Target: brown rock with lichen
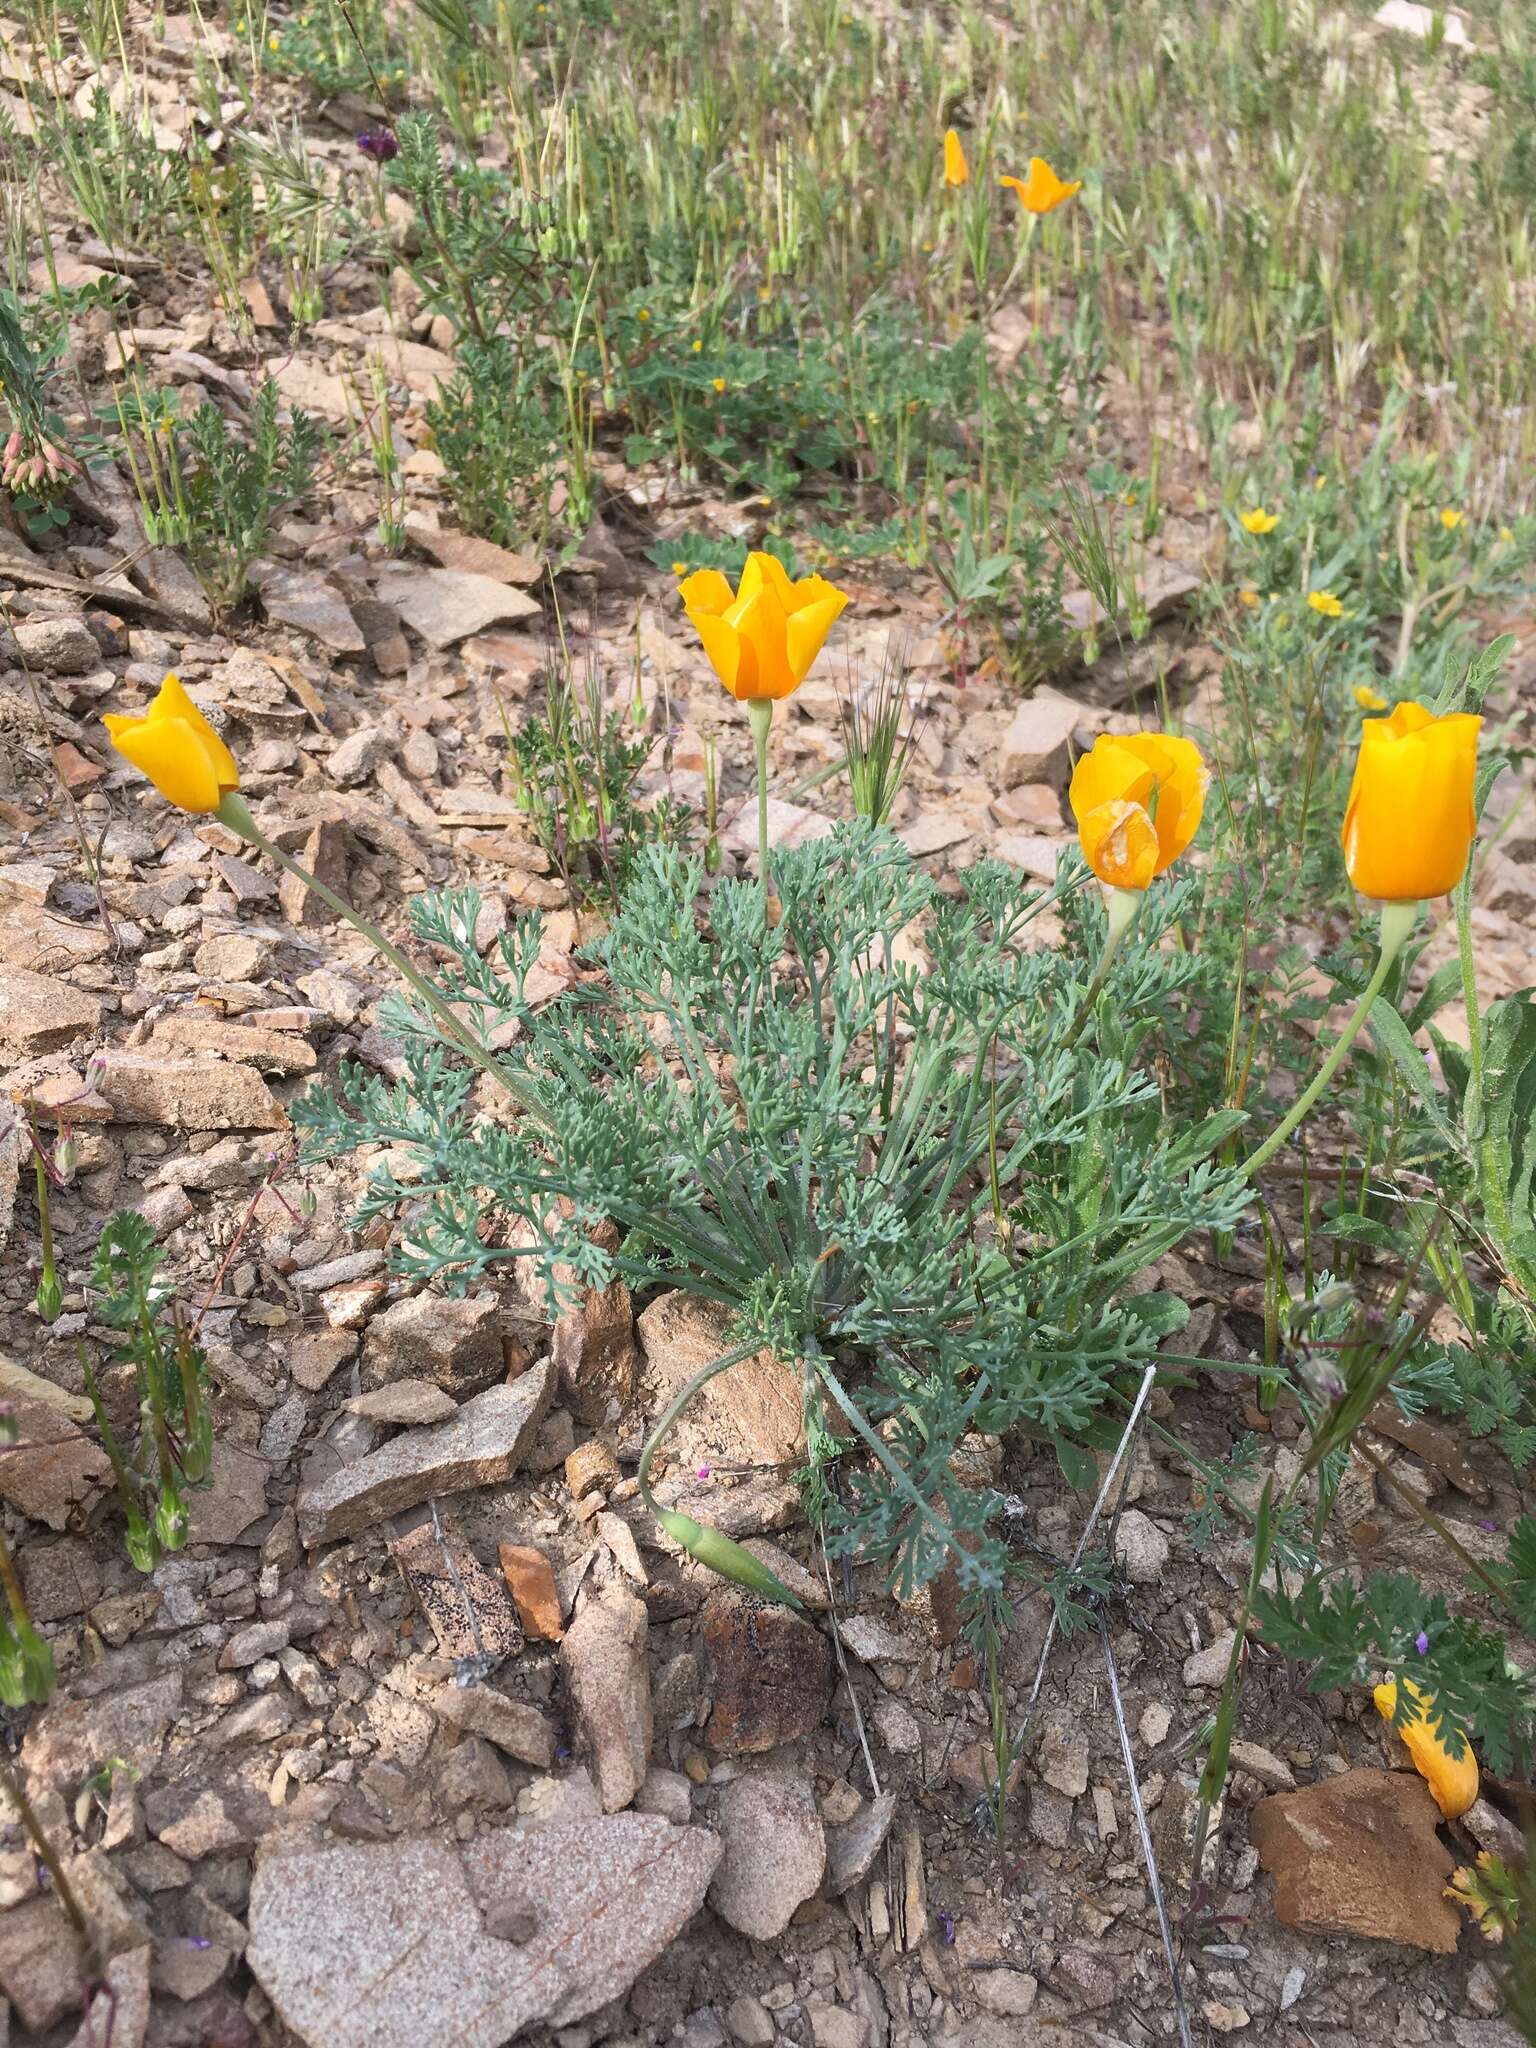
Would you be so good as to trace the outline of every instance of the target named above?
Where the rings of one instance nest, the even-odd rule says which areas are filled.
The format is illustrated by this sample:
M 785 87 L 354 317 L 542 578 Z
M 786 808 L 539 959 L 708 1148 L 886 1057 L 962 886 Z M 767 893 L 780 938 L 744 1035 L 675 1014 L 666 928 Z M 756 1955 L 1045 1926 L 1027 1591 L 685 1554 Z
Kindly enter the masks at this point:
M 1425 1784 L 1416 1775 L 1359 1768 L 1298 1790 L 1265 1798 L 1252 1810 L 1249 1835 L 1265 1869 L 1276 1878 L 1276 1917 L 1282 1925 L 1317 1934 L 1365 1936 L 1448 1954 L 1456 1949 L 1461 1919 L 1443 1893 L 1454 1861 L 1436 1832 L 1441 1817 Z
M 825 1716 L 833 1688 L 832 1651 L 821 1631 L 783 1606 L 767 1604 L 743 1588 L 725 1585 L 710 1595 L 701 1612 L 700 1626 L 712 1706 L 702 1739 L 711 1750 L 732 1755 L 767 1751 L 813 1731 Z

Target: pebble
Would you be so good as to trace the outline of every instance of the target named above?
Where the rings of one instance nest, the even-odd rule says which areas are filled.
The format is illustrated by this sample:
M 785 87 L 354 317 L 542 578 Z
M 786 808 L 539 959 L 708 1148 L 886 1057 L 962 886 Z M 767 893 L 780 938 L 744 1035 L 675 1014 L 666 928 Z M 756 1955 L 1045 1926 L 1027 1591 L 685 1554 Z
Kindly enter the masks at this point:
M 1235 1630 L 1228 1629 L 1206 1648 L 1196 1651 L 1186 1658 L 1183 1665 L 1183 1682 L 1186 1688 L 1216 1688 L 1224 1684 L 1235 1638 Z

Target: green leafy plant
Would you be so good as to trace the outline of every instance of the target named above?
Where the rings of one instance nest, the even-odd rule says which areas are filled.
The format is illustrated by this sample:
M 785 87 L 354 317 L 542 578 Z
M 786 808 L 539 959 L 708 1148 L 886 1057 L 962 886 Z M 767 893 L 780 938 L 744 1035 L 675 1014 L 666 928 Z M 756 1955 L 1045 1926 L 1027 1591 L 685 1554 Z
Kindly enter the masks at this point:
M 126 1449 L 110 1420 L 90 1360 L 83 1359 L 88 1392 L 126 1522 L 125 1545 L 132 1563 L 144 1573 L 153 1569 L 163 1552 L 181 1549 L 187 1540 L 186 1489 L 207 1482 L 212 1454 L 212 1423 L 206 1396 L 204 1355 L 177 1312 L 173 1286 L 159 1274 L 165 1258 L 149 1224 L 134 1210 L 122 1210 L 104 1225 L 92 1266 L 91 1283 L 100 1299 L 93 1305 L 101 1321 L 119 1335 L 118 1359 L 135 1370 L 139 1423 L 136 1443 Z
M 545 378 L 524 362 L 510 341 L 497 337 L 483 343 L 468 338 L 459 350 L 459 367 L 426 409 L 434 449 L 444 463 L 446 485 L 463 526 L 509 548 L 542 543 L 552 523 L 552 500 L 560 471 L 561 419 Z
M 180 471 L 188 527 L 186 545 L 193 566 L 216 611 L 228 610 L 244 596 L 251 566 L 265 548 L 275 515 L 309 491 L 322 442 L 319 430 L 304 411 L 294 408 L 287 426 L 280 421 L 281 398 L 276 383 L 268 377 L 256 390 L 248 440 L 236 439 L 220 410 L 209 402 L 199 407 L 184 427 L 190 460 Z
M 651 751 L 648 738 L 626 735 L 624 713 L 604 705 L 600 677 L 593 666 L 578 685 L 564 652 L 551 650 L 545 669 L 544 707 L 515 732 L 507 728 L 508 778 L 520 808 L 530 818 L 541 845 L 567 882 L 586 892 L 601 891 L 616 901 L 641 847 L 656 840 L 679 840 L 688 823 L 687 809 L 668 797 L 644 808 L 636 801 L 635 782 Z
M 1021 948 L 1036 915 L 1077 881 L 1071 867 L 1049 892 L 998 866 L 972 869 L 960 898 L 949 901 L 890 836 L 853 824 L 775 859 L 776 925 L 758 883 L 722 882 L 711 895 L 707 930 L 694 912 L 704 868 L 667 847 L 646 848 L 596 958 L 610 984 L 534 1011 L 522 990 L 539 938 L 535 919 L 499 941 L 500 971 L 475 953 L 473 891 L 413 904 L 416 934 L 449 955 L 441 989 L 484 1042 L 514 1018 L 521 1028 L 501 1062 L 538 1116 L 511 1130 L 468 1111 L 468 1078 L 418 1013 L 396 1004 L 390 1021 L 405 1038 L 406 1079 L 391 1087 L 356 1067 L 297 1106 L 311 1149 L 335 1153 L 385 1141 L 417 1154 L 419 1178 L 377 1177 L 364 1213 L 411 1212 L 407 1267 L 458 1286 L 512 1258 L 531 1260 L 554 1302 L 573 1284 L 681 1284 L 733 1310 L 733 1345 L 770 1348 L 800 1380 L 812 1416 L 827 1399 L 857 1450 L 843 1505 L 820 1493 L 833 1548 L 880 1561 L 904 1592 L 952 1562 L 976 1609 L 996 1613 L 1018 1557 L 988 1526 L 995 1503 L 963 1486 L 949 1462 L 965 1432 L 1021 1430 L 1055 1446 L 1073 1474 L 1124 1382 L 1188 1314 L 1164 1291 L 1132 1292 L 1130 1278 L 1190 1230 L 1237 1215 L 1247 1193 L 1207 1163 L 1228 1119 L 1169 1134 L 1145 1060 L 1196 964 L 1149 944 L 1121 962 L 1077 1048 L 1062 1045 L 1083 994 L 1070 958 Z M 892 958 L 892 940 L 920 920 L 930 958 L 924 970 Z M 1155 937 L 1186 899 L 1173 887 L 1147 925 Z M 492 1212 L 523 1223 L 524 1241 L 484 1226 Z M 603 1220 L 619 1226 L 616 1251 L 595 1233 Z M 1000 1232 L 994 1190 L 1010 1205 Z

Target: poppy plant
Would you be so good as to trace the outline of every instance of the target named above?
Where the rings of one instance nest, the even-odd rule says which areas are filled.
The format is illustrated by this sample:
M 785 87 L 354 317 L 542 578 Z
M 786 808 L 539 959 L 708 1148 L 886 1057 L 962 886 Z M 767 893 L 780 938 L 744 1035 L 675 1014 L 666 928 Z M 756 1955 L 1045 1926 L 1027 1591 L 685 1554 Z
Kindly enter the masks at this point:
M 165 676 L 160 689 L 143 717 L 108 714 L 103 717 L 114 747 L 147 776 L 163 796 L 178 807 L 196 814 L 216 813 L 227 796 L 239 790 L 239 771 L 230 750 L 189 695 L 174 672 Z
M 1035 156 L 1030 159 L 1026 176 L 1022 179 L 1009 175 L 1000 176 L 999 183 L 1015 192 L 1023 209 L 1032 216 L 1042 216 L 1055 210 L 1081 190 L 1082 180 L 1064 182 L 1045 159 Z
M 740 701 L 777 700 L 791 695 L 809 672 L 831 628 L 847 603 L 847 595 L 818 575 L 792 580 L 776 557 L 763 551 L 750 552 L 735 592 L 719 569 L 703 569 L 686 578 L 678 588 L 686 611 L 723 686 Z
M 1352 884 L 1362 895 L 1388 903 L 1416 902 L 1449 893 L 1464 875 L 1475 831 L 1474 792 L 1480 717 L 1462 712 L 1437 718 L 1415 702 L 1401 702 L 1388 717 L 1365 721 L 1342 829 L 1345 864 Z
M 1209 776 L 1197 745 L 1176 735 L 1143 732 L 1124 735 L 1101 735 L 1075 767 L 1068 794 L 1084 854 L 1097 879 L 1114 889 L 1140 893 L 1186 851 L 1199 828 Z
M 1108 891 L 1106 944 L 1097 969 L 1062 1046 L 1070 1046 L 1082 1030 L 1148 886 L 1188 849 L 1199 827 L 1209 775 L 1197 745 L 1181 736 L 1152 732 L 1101 736 L 1075 766 L 1068 794 L 1082 849 L 1091 870 Z
M 951 128 L 944 133 L 944 177 L 946 185 L 953 187 L 963 186 L 968 183 L 970 174 L 967 160 L 959 135 L 955 129 Z
M 1346 869 L 1356 890 L 1380 903 L 1379 960 L 1352 1015 L 1316 1075 L 1269 1138 L 1246 1163 L 1251 1174 L 1269 1160 L 1319 1099 L 1381 996 L 1393 964 L 1413 930 L 1421 901 L 1454 890 L 1466 871 L 1476 827 L 1475 786 L 1480 717 L 1463 712 L 1437 717 L 1414 702 L 1401 702 L 1388 717 L 1368 717 L 1362 722 L 1358 754 L 1341 835 Z
M 848 600 L 846 594 L 818 575 L 792 580 L 777 558 L 763 551 L 751 551 L 735 592 L 719 569 L 700 569 L 679 585 L 686 612 L 722 685 L 747 706 L 754 739 L 757 775 L 760 874 L 767 888 L 767 746 L 775 702 L 792 694 L 804 680 Z
M 1378 1712 L 1390 1723 L 1396 1714 L 1400 1685 L 1408 1703 L 1403 1721 L 1396 1729 L 1445 1818 L 1454 1819 L 1466 1812 L 1478 1799 L 1479 1770 L 1469 1742 L 1462 1730 L 1460 1757 L 1451 1757 L 1444 1732 L 1455 1725 L 1444 1719 L 1431 1726 L 1428 1699 L 1418 1686 L 1406 1678 L 1398 1682 L 1389 1681 L 1374 1687 L 1373 1699 Z

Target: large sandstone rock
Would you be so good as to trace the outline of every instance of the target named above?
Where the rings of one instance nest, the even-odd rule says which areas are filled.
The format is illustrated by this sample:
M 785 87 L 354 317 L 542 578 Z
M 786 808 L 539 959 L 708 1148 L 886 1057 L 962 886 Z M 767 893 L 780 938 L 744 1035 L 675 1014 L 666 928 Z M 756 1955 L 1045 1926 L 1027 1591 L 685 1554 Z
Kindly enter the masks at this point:
M 1316 1934 L 1364 1936 L 1449 1954 L 1455 1951 L 1462 1922 L 1457 1909 L 1443 1894 L 1455 1860 L 1437 1835 L 1441 1817 L 1425 1782 L 1415 1773 L 1358 1768 L 1295 1791 L 1266 1797 L 1252 1811 L 1249 1834 L 1265 1869 L 1276 1878 L 1276 1916 L 1281 1925 Z
M 824 1830 L 809 1784 L 800 1774 L 756 1769 L 731 1782 L 721 1795 L 717 1817 L 725 1850 L 709 1892 L 711 1906 L 733 1927 L 757 1940 L 772 1940 L 782 1934 L 797 1907 L 817 1891 L 827 1862 Z
M 492 1296 L 457 1299 L 424 1292 L 395 1303 L 370 1325 L 361 1374 L 366 1389 L 405 1377 L 427 1378 L 459 1399 L 481 1392 L 503 1378 L 506 1370 L 498 1304 Z
M 803 1411 L 798 1377 L 792 1368 L 765 1352 L 744 1360 L 708 1381 L 675 1426 L 675 1436 L 688 1463 L 781 1464 L 798 1459 L 804 1452 Z M 636 1327 L 644 1353 L 654 1406 L 658 1411 L 671 1400 L 691 1376 L 732 1347 L 727 1334 L 732 1315 L 726 1307 L 676 1289 L 657 1298 L 638 1317 Z
M 461 1849 L 425 1839 L 315 1850 L 263 1860 L 250 1888 L 248 1963 L 288 2028 L 310 2048 L 496 2048 L 533 2025 L 567 2026 L 623 1994 L 696 1913 L 722 1853 L 719 1839 L 704 1829 L 674 1827 L 656 1816 L 628 1814 L 493 1831 Z

